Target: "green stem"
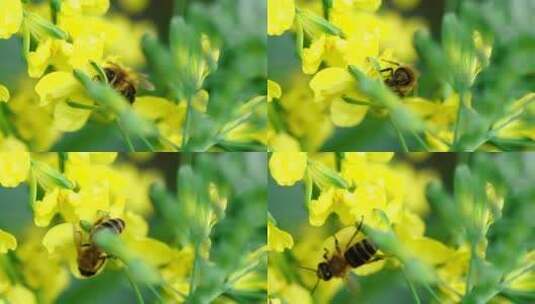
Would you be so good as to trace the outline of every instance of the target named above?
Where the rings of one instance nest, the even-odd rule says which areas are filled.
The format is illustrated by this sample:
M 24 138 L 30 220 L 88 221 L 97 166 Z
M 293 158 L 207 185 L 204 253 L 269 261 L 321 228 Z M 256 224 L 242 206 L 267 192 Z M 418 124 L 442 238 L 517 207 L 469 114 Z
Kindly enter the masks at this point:
M 332 5 L 332 0 L 322 0 L 323 12 L 324 18 L 327 20 L 329 20 L 330 13 L 330 9 Z
M 437 294 L 433 291 L 433 290 L 427 283 L 425 284 L 424 285 L 424 286 L 431 295 L 437 302 L 438 303 L 442 302 L 441 301 Z
M 473 270 L 474 266 L 476 250 L 475 249 L 475 245 L 473 241 L 471 244 L 470 250 L 471 252 L 469 264 L 469 267 L 466 279 L 466 288 L 465 295 L 469 293 L 472 289 L 473 282 L 472 278 L 473 274 Z
M 403 274 L 405 278 L 410 289 L 414 299 L 417 304 L 421 304 L 421 301 L 415 288 L 413 284 L 407 276 L 403 270 Z
M 390 120 L 392 125 L 394 128 L 399 139 L 399 140 L 404 152 L 409 152 L 409 150 L 403 135 L 401 131 L 398 127 L 396 123 L 394 121 L 394 117 L 393 119 L 390 115 Z
M 198 261 L 200 256 L 199 255 L 199 251 L 200 247 L 198 243 L 195 246 L 194 260 L 191 273 L 189 290 L 188 294 L 188 298 L 191 297 L 192 293 L 195 291 L 196 287 L 196 278 L 198 270 Z
M 455 126 L 453 143 L 453 147 L 457 147 L 456 146 L 460 137 L 461 130 L 462 116 L 464 105 L 465 93 L 461 91 L 460 95 L 460 99 L 459 106 L 457 110 L 457 114 Z
M 132 278 L 129 273 L 127 269 L 125 268 L 124 272 L 125 272 L 127 278 L 130 284 L 134 290 L 136 297 L 137 303 L 140 304 L 144 304 L 144 301 L 138 286 Z
M 183 129 L 182 138 L 182 144 L 181 148 L 183 151 L 188 143 L 189 139 L 189 137 L 191 120 L 192 110 L 192 106 L 191 97 L 189 97 L 187 101 L 187 107 L 185 121 Z
M 59 169 L 62 174 L 65 173 L 65 164 L 68 158 L 68 154 L 65 152 L 58 152 Z
M 154 287 L 150 284 L 147 284 L 148 289 L 153 293 L 158 300 L 157 304 L 158 303 L 165 303 L 165 302 L 158 291 L 156 291 Z
M 414 131 L 412 131 L 413 136 L 414 136 L 419 143 L 426 152 L 429 152 L 430 150 L 430 149 L 422 138 Z
M 152 144 L 151 144 L 149 140 L 142 135 L 139 135 L 139 137 L 143 142 L 149 149 L 152 152 L 156 152 L 156 150 Z
M 117 125 L 120 132 L 127 145 L 129 152 L 136 152 L 135 149 L 135 148 L 129 136 L 123 127 L 119 120 L 117 120 Z

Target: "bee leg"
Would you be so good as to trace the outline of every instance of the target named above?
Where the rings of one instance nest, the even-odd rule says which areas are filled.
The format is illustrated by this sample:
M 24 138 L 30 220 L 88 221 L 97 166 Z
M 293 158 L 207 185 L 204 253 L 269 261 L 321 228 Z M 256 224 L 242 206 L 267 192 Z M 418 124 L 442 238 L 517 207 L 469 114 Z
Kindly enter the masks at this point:
M 392 78 L 393 78 L 394 74 L 394 69 L 390 67 L 391 68 L 387 68 L 379 70 L 380 73 L 388 72 L 390 74 L 389 77 Z
M 329 257 L 329 252 L 327 248 L 324 248 L 324 252 L 323 257 L 327 262 L 329 260 L 328 255 Z
M 361 216 L 361 220 L 352 236 L 349 241 L 346 245 L 345 251 L 346 250 L 350 247 L 350 246 L 353 240 L 360 231 L 361 231 L 363 223 L 363 216 Z

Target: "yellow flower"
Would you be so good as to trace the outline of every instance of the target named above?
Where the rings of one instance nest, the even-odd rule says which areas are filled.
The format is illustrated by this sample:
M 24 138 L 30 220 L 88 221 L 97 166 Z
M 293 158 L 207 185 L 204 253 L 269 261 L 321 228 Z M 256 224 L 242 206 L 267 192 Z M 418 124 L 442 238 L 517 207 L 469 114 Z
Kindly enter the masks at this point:
M 33 304 L 37 303 L 36 298 L 32 291 L 22 285 L 18 284 L 16 284 L 8 288 L 8 289 L 5 293 L 5 297 L 9 304 L 10 303 L 22 303 Z
M 295 16 L 295 0 L 268 0 L 268 35 L 281 35 L 287 30 L 291 28 L 293 24 Z
M 8 102 L 10 98 L 10 94 L 8 88 L 0 84 L 0 102 Z
M 185 103 L 176 104 L 164 98 L 151 96 L 143 96 L 141 97 L 137 97 L 133 105 L 134 110 L 141 116 L 149 120 L 155 121 L 161 136 L 176 146 L 180 146 L 182 141 L 182 126 L 184 122 L 186 111 L 186 107 Z M 168 148 L 168 143 L 161 143 Z
M 8 39 L 14 34 L 18 32 L 22 22 L 23 18 L 23 13 L 22 4 L 20 0 L 3 0 L 0 4 L 0 39 Z
M 269 139 L 269 147 L 270 151 L 279 152 L 294 152 L 301 151 L 300 144 L 296 139 L 289 135 L 285 133 L 280 133 L 273 136 Z
M 60 260 L 51 258 L 46 250 L 42 245 L 41 241 L 44 233 L 41 230 L 31 229 L 22 242 L 16 253 L 17 257 L 21 260 L 21 269 L 28 287 L 39 291 L 40 298 L 45 303 L 54 303 L 59 295 L 67 288 L 70 280 L 69 274 L 62 264 Z M 39 260 L 39 263 L 34 262 Z
M 270 102 L 274 99 L 280 99 L 281 95 L 282 97 L 282 92 L 281 88 L 279 84 L 271 80 L 268 80 L 267 84 L 268 92 L 268 102 Z
M 11 121 L 16 128 L 22 140 L 28 144 L 29 150 L 34 151 L 43 151 L 48 149 L 55 141 L 59 137 L 59 132 L 53 126 L 53 104 L 46 106 L 39 107 L 39 102 L 38 97 L 34 92 L 34 83 L 30 81 L 23 81 L 18 87 L 15 95 L 11 99 L 9 103 L 9 110 L 13 113 Z
M 65 101 L 69 97 L 75 93 L 82 92 L 83 88 L 79 83 L 74 77 L 72 73 L 59 71 L 50 73 L 41 78 L 34 88 L 36 92 L 40 98 L 41 105 L 46 105 L 54 102 Z
M 0 185 L 6 187 L 15 187 L 27 179 L 30 168 L 30 154 L 26 151 L 26 147 L 18 140 L 12 137 L 9 137 L 4 140 L 0 137 Z M 10 152 L 3 152 L 5 151 L 12 151 Z
M 286 249 L 291 249 L 293 246 L 293 240 L 292 236 L 288 233 L 278 228 L 273 222 L 268 220 L 268 228 L 267 232 L 268 240 L 268 250 L 278 252 L 282 252 Z
M 9 233 L 4 231 L 0 229 L 0 254 L 4 254 L 9 250 L 14 250 L 17 246 L 17 242 L 15 237 Z
M 354 78 L 344 69 L 340 68 L 326 68 L 317 73 L 311 81 L 310 83 L 310 87 L 314 92 L 316 102 L 317 101 L 321 101 L 335 97 L 339 96 L 350 89 L 356 85 Z
M 369 109 L 369 107 L 365 105 L 359 105 L 351 104 L 345 101 L 341 98 L 337 98 L 332 101 L 330 109 L 331 117 L 333 124 L 339 127 L 350 127 L 355 126 L 361 123 L 365 117 Z
M 307 167 L 307 154 L 303 152 L 274 152 L 271 157 L 269 162 L 269 166 L 270 172 L 272 176 L 279 185 L 287 186 L 291 186 L 303 178 Z

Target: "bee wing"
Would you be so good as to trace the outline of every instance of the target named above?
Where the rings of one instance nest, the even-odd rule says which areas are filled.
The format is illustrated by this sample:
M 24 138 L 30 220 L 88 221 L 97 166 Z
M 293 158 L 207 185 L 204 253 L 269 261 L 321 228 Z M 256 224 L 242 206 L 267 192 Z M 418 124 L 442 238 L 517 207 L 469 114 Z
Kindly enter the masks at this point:
M 154 84 L 149 80 L 147 75 L 145 74 L 140 73 L 139 75 L 138 73 L 138 81 L 139 87 L 146 90 L 153 91 L 155 88 Z

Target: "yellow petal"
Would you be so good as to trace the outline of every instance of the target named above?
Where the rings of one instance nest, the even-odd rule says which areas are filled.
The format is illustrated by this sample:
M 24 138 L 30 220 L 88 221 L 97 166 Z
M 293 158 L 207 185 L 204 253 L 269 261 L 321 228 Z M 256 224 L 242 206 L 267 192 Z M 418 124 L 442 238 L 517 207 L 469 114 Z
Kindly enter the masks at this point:
M 267 83 L 268 93 L 268 102 L 270 102 L 274 99 L 280 99 L 280 98 L 282 95 L 282 91 L 280 85 L 274 81 L 268 79 Z
M 382 0 L 335 0 L 334 3 L 333 7 L 336 9 L 348 9 L 350 10 L 354 8 L 356 9 L 368 11 L 373 12 L 377 10 L 381 5 Z
M 73 227 L 71 223 L 63 223 L 55 226 L 48 230 L 43 238 L 42 243 L 51 255 L 52 254 L 59 250 L 63 247 L 68 246 L 74 246 L 74 234 Z
M 73 44 L 72 53 L 69 59 L 69 64 L 74 68 L 82 68 L 89 64 L 90 61 L 98 61 L 102 58 L 104 50 L 104 42 L 102 38 L 94 36 L 85 36 L 76 39 Z
M 72 132 L 76 131 L 80 129 L 85 125 L 91 114 L 91 110 L 85 109 L 75 108 L 70 106 L 65 102 L 59 102 L 56 106 L 54 110 L 54 115 L 53 126 L 58 130 L 65 132 Z
M 310 82 L 310 87 L 314 93 L 316 101 L 322 101 L 331 99 L 337 97 L 350 90 L 356 86 L 356 82 L 346 69 L 342 68 L 326 68 L 317 73 Z
M 157 267 L 168 263 L 174 258 L 173 251 L 168 245 L 163 242 L 154 239 L 148 238 L 141 238 L 143 239 L 131 240 L 127 240 L 127 247 L 139 255 L 143 261 L 150 265 Z
M 350 38 L 348 42 L 345 50 L 344 55 L 345 60 L 348 65 L 354 65 L 360 68 L 365 71 L 369 70 L 371 67 L 367 58 L 371 57 L 376 58 L 379 54 L 379 40 L 377 35 L 367 33 L 363 32 L 359 32 Z
M 151 96 L 144 96 L 142 97 L 137 97 L 133 105 L 134 110 L 142 116 L 154 120 L 162 118 L 166 116 L 175 111 L 176 105 L 170 101 L 164 98 Z
M 298 141 L 296 139 L 289 135 L 285 133 L 279 133 L 271 138 L 269 141 L 269 146 L 271 151 L 280 152 L 296 152 L 301 151 L 300 145 Z
M 36 50 L 29 53 L 27 58 L 28 68 L 28 73 L 30 77 L 37 78 L 41 77 L 49 65 L 52 52 L 51 47 L 52 49 L 52 39 L 48 39 L 38 44 Z
M 267 233 L 268 237 L 268 250 L 278 252 L 282 252 L 286 249 L 291 249 L 294 243 L 291 235 L 275 226 L 271 221 L 268 221 L 268 229 Z
M 80 85 L 71 73 L 67 72 L 53 72 L 46 75 L 42 78 L 38 82 L 35 87 L 36 92 L 40 98 L 40 105 L 46 105 L 52 102 L 60 101 L 64 100 L 72 94 L 82 89 Z
M 314 40 L 310 46 L 310 47 L 303 50 L 303 72 L 306 74 L 312 74 L 316 73 L 322 61 L 323 54 L 325 49 L 326 39 L 325 35 L 323 35 L 318 39 Z
M 274 152 L 271 157 L 269 163 L 270 172 L 272 176 L 279 185 L 286 186 L 291 186 L 304 177 L 305 171 L 307 167 L 307 154 L 303 152 Z
M 0 84 L 0 102 L 8 102 L 10 98 L 10 93 L 7 87 L 4 86 Z
M 411 254 L 426 263 L 433 265 L 444 263 L 446 261 L 454 254 L 454 250 L 451 249 L 442 243 L 436 240 L 427 237 L 424 237 L 411 240 L 404 240 L 403 242 L 408 248 Z
M 4 231 L 0 229 L 0 254 L 5 254 L 8 250 L 12 250 L 16 249 L 17 245 L 17 242 L 15 237 L 9 233 Z
M 341 98 L 335 98 L 331 104 L 330 113 L 331 111 L 331 119 L 333 122 L 333 124 L 339 127 L 352 127 L 360 124 L 365 117 L 367 113 L 369 108 L 368 106 L 351 104 L 345 101 Z
M 394 156 L 394 152 L 367 152 L 366 154 L 366 158 L 369 160 L 374 162 L 385 163 L 389 162 Z
M 40 227 L 44 227 L 48 226 L 53 217 L 57 213 L 58 199 L 59 190 L 57 188 L 52 191 L 46 193 L 44 197 L 41 201 L 37 201 L 34 206 L 34 221 L 36 225 Z
M 0 3 L 0 39 L 8 39 L 14 34 L 18 32 L 22 22 L 23 18 L 23 13 L 21 0 L 2 0 Z
M 358 267 L 359 268 L 353 269 L 354 273 L 360 276 L 364 276 L 372 274 L 377 272 L 381 270 L 384 266 L 386 262 L 386 260 L 382 259 L 384 260 L 379 260 L 374 262 L 368 263 Z
M 108 165 L 113 163 L 116 159 L 119 153 L 115 152 L 92 152 L 90 155 L 90 159 L 92 163 L 99 164 Z
M 0 185 L 6 187 L 15 187 L 27 179 L 30 168 L 30 154 L 26 150 L 24 145 L 13 137 L 9 137 L 4 142 L 0 144 Z M 14 152 L 1 152 L 6 150 L 12 151 Z
M 332 209 L 334 202 L 334 197 L 335 191 L 332 187 L 330 189 L 321 193 L 317 200 L 312 200 L 309 205 L 310 218 L 309 220 L 311 225 L 315 226 L 319 226 L 323 225 L 325 221 L 332 211 Z
M 33 304 L 37 303 L 36 300 L 35 296 L 32 292 L 32 291 L 22 285 L 18 284 L 16 284 L 7 292 L 6 297 L 10 304 L 11 303 L 18 303 Z
M 286 30 L 290 29 L 293 24 L 294 19 L 295 15 L 295 0 L 268 0 L 268 35 L 279 35 L 283 34 Z
M 102 15 L 106 13 L 108 11 L 109 7 L 109 0 L 81 0 L 80 2 L 83 13 L 91 14 L 96 15 Z

